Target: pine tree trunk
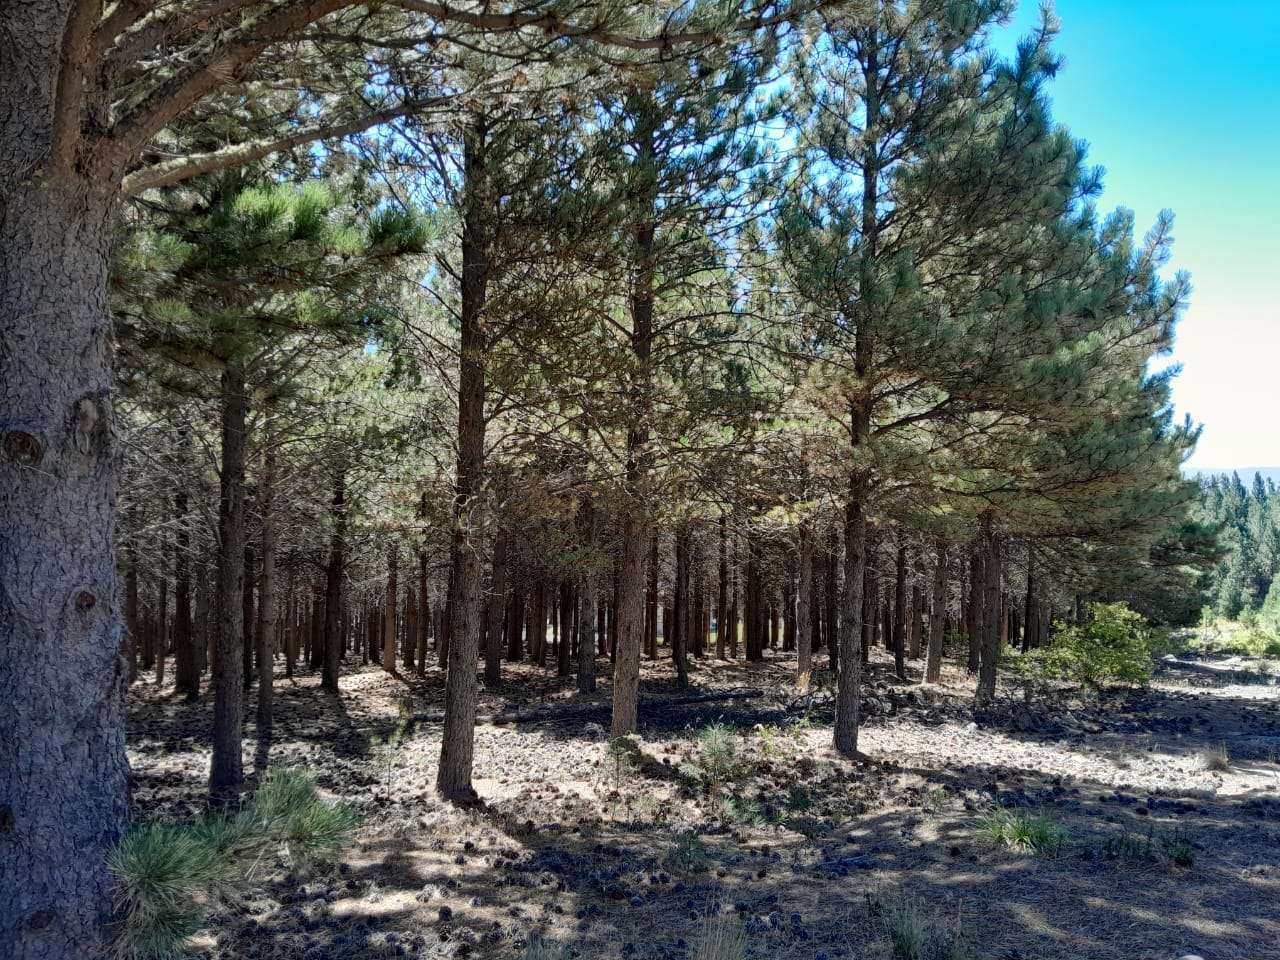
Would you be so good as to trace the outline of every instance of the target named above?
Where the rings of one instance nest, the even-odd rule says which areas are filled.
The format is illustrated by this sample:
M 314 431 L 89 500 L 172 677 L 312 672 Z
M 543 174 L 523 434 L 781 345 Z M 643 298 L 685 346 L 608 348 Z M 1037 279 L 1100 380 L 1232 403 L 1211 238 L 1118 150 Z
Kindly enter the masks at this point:
M 259 676 L 256 709 L 256 717 L 260 737 L 264 731 L 269 731 L 272 724 L 272 703 L 274 679 L 275 637 L 277 616 L 276 527 L 274 513 L 275 503 L 276 457 L 273 450 L 268 450 L 264 457 L 261 497 L 262 526 L 261 531 L 261 565 L 257 636 L 257 659 Z
M 729 604 L 730 600 L 727 537 L 727 518 L 723 513 L 719 519 L 718 589 L 716 615 L 716 658 L 723 661 L 726 656 L 727 627 L 729 619 Z
M 155 685 L 162 688 L 164 682 L 168 639 L 168 565 L 171 551 L 166 533 L 161 552 L 162 565 L 159 583 L 159 594 L 156 630 Z
M 801 523 L 799 531 L 799 549 L 797 601 L 795 615 L 796 644 L 798 659 L 798 680 L 802 690 L 808 690 L 812 668 L 812 639 L 813 557 L 814 550 L 812 530 L 808 523 Z
M 562 677 L 570 676 L 572 663 L 572 628 L 574 609 L 574 592 L 572 582 L 566 579 L 561 581 L 559 590 L 557 660 L 557 676 Z
M 222 448 L 217 585 L 218 628 L 213 669 L 214 701 L 210 795 L 215 804 L 235 803 L 243 782 L 242 758 L 244 589 L 245 525 L 245 468 L 247 457 L 247 395 L 243 366 L 233 361 L 223 369 L 221 392 L 222 416 Z
M 419 552 L 419 617 L 417 634 L 413 641 L 416 645 L 417 653 L 416 658 L 417 672 L 420 677 L 425 674 L 428 658 L 430 627 L 432 612 L 429 596 L 429 566 L 427 552 L 424 550 Z M 497 657 L 501 656 L 500 636 Z M 499 627 L 502 619 L 499 615 Z M 500 595 L 499 602 L 503 599 Z
M 824 557 L 823 612 L 823 632 L 828 648 L 829 666 L 832 672 L 838 675 L 839 669 L 838 610 L 840 598 L 837 580 L 837 570 L 839 559 L 839 545 L 837 532 L 832 527 L 827 538 L 827 551 Z
M 248 690 L 253 678 L 253 664 L 254 642 L 256 571 L 255 552 L 252 545 L 246 544 L 244 554 L 244 567 L 242 616 L 243 620 L 242 637 L 242 673 L 244 690 Z
M 976 698 L 978 708 L 989 706 L 995 699 L 999 651 L 1000 615 L 1000 544 L 998 536 L 993 530 L 991 517 L 989 513 L 982 516 L 980 541 L 984 552 L 984 589 L 983 606 L 984 618 L 980 625 L 982 642 Z
M 139 613 L 139 590 L 136 549 L 131 544 L 128 551 L 128 567 L 126 575 L 126 609 L 125 622 L 128 638 L 126 642 L 128 653 L 128 674 L 127 681 L 130 685 L 136 678 L 138 667 L 138 651 L 141 628 Z
M 0 5 L 0 257 L 0 731 L 0 951 L 16 960 L 68 960 L 106 955 L 104 925 L 113 913 L 106 861 L 126 822 L 128 769 L 124 744 L 123 694 L 129 671 L 113 554 L 118 460 L 112 412 L 111 327 L 106 296 L 114 180 L 77 170 L 59 171 L 47 166 L 60 51 L 73 3 L 63 0 Z
M 676 627 L 671 645 L 671 655 L 676 674 L 676 685 L 679 690 L 688 687 L 687 646 L 693 623 L 689 592 L 689 530 L 683 523 L 677 528 L 675 538 L 676 568 L 674 591 L 674 615 Z
M 948 548 L 944 541 L 939 540 L 936 545 L 936 558 L 932 588 L 931 606 L 927 642 L 927 652 L 925 678 L 926 682 L 935 683 L 939 681 L 943 648 L 945 637 L 946 599 Z
M 597 625 L 596 598 L 596 578 L 589 573 L 583 580 L 581 595 L 581 612 L 578 623 L 579 628 L 578 643 L 578 690 L 585 694 L 593 693 L 596 688 L 595 666 L 596 646 L 594 634 Z
M 504 530 L 498 534 L 495 541 L 489 590 L 487 634 L 485 648 L 485 686 L 495 689 L 502 685 L 501 662 L 503 650 L 504 611 L 506 607 L 508 534 Z M 423 581 L 425 591 L 425 574 Z
M 191 579 L 190 530 L 188 524 L 189 494 L 181 488 L 175 495 L 175 612 L 173 634 L 175 657 L 175 692 L 183 694 L 186 702 L 194 702 L 199 696 L 199 666 L 198 649 L 193 626 L 191 604 Z
M 647 572 L 648 578 L 646 592 L 645 623 L 645 648 L 647 657 L 652 660 L 657 658 L 658 580 L 658 538 L 656 530 L 650 538 Z
M 464 143 L 465 208 L 462 241 L 458 453 L 453 510 L 448 667 L 446 683 L 442 751 L 436 786 L 444 797 L 462 799 L 474 794 L 471 783 L 481 621 L 484 599 L 481 545 L 471 542 L 470 531 L 481 526 L 478 522 L 485 456 L 485 358 L 489 345 L 484 313 L 491 255 L 489 219 L 494 202 L 487 167 L 486 120 L 477 115 Z
M 907 600 L 906 581 L 909 558 L 903 531 L 898 532 L 899 545 L 897 549 L 895 575 L 895 589 L 893 601 L 894 618 L 893 637 L 893 648 L 896 676 L 901 680 L 905 680 L 905 638 L 907 623 Z
M 384 670 L 394 675 L 396 671 L 396 661 L 395 657 L 397 633 L 398 553 L 394 545 L 388 549 L 388 573 L 384 604 L 383 619 L 381 664 Z
M 339 631 L 339 612 L 342 606 L 342 587 L 344 574 L 348 512 L 346 508 L 346 473 L 340 469 L 335 473 L 330 509 L 331 531 L 325 578 L 326 614 L 321 686 L 322 691 L 335 696 L 339 694 L 339 682 L 342 641 Z
M 867 387 L 872 359 L 872 328 L 876 322 L 874 298 L 877 247 L 880 162 L 876 129 L 880 115 L 878 47 L 873 36 L 862 48 L 865 83 L 864 93 L 867 129 L 862 157 L 863 183 L 859 253 L 859 298 L 851 314 L 855 317 L 854 373 L 860 386 L 858 394 L 852 397 L 849 412 L 851 468 L 845 511 L 845 571 L 841 618 L 838 627 L 839 662 L 833 743 L 838 753 L 851 758 L 857 755 L 860 700 L 863 587 L 867 552 L 867 529 L 866 506 L 870 471 L 858 465 L 870 435 L 872 400 Z
M 514 582 L 509 610 L 507 630 L 506 655 L 507 662 L 519 662 L 523 657 L 524 649 L 525 611 L 526 603 L 525 576 L 517 576 Z
M 979 668 L 982 626 L 985 621 L 984 603 L 985 593 L 985 576 L 983 547 L 980 538 L 975 538 L 971 547 L 969 586 L 966 626 L 966 631 L 968 642 L 968 657 L 967 666 L 969 674 L 976 674 Z

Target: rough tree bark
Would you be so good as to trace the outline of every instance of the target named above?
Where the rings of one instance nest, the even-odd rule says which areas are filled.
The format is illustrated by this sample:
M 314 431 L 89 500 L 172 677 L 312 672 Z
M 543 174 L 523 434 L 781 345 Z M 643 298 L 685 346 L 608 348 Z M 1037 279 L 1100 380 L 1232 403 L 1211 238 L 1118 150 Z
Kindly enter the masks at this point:
M 450 632 L 441 759 L 436 782 L 439 792 L 447 798 L 466 799 L 475 794 L 471 782 L 477 690 L 477 670 L 483 597 L 483 564 L 481 550 L 471 531 L 477 526 L 485 456 L 485 353 L 489 346 L 484 313 L 486 293 L 491 269 L 493 200 L 487 161 L 487 131 L 484 116 L 476 115 L 464 143 L 465 198 L 461 248 L 462 259 L 458 453 L 453 513 L 451 556 Z
M 989 706 L 995 699 L 1000 644 L 1000 616 L 1001 548 L 999 536 L 994 529 L 991 514 L 985 513 L 981 519 L 980 540 L 984 554 L 984 616 L 980 624 L 981 642 L 978 678 L 975 700 L 979 708 Z
M 0 949 L 17 960 L 103 956 L 103 926 L 112 913 L 107 857 L 126 821 L 128 769 L 124 745 L 123 689 L 129 674 L 113 551 L 118 450 L 114 440 L 107 264 L 114 183 L 91 169 L 48 169 L 60 51 L 72 3 L 3 4 L 0 14 L 0 343 L 0 730 L 0 908 Z
M 247 394 L 243 367 L 237 362 L 229 362 L 223 370 L 221 384 L 222 424 L 222 451 L 217 572 L 218 627 L 213 668 L 214 704 L 211 769 L 209 783 L 211 799 L 218 805 L 236 801 L 243 782 L 242 758 L 244 589 L 245 525 L 245 490 Z

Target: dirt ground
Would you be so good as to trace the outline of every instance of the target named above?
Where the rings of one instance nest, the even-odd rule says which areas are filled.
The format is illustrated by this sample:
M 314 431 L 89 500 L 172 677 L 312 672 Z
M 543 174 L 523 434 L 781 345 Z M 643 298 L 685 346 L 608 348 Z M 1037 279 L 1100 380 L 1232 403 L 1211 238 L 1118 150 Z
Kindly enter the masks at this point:
M 606 683 L 597 713 L 547 720 L 548 706 L 579 703 L 571 684 L 517 665 L 502 691 L 481 693 L 481 713 L 498 716 L 477 728 L 475 768 L 482 806 L 458 811 L 433 797 L 442 679 L 437 670 L 406 683 L 371 667 L 350 669 L 339 702 L 320 694 L 317 677 L 277 678 L 276 719 L 269 743 L 247 728 L 245 763 L 255 776 L 269 764 L 309 769 L 325 792 L 359 806 L 363 826 L 339 863 L 303 878 L 268 863 L 243 902 L 219 906 L 193 952 L 216 958 L 519 957 L 537 939 L 561 948 L 563 957 L 675 960 L 691 959 L 708 914 L 742 925 L 750 957 L 823 960 L 894 957 L 880 902 L 901 897 L 964 945 L 951 955 L 1014 960 L 1178 960 L 1265 960 L 1280 955 L 1280 668 L 1260 661 L 1187 655 L 1162 661 L 1151 689 L 1114 695 L 1106 704 L 1025 706 L 1013 695 L 975 723 L 971 681 L 950 668 L 938 686 L 891 680 L 891 663 L 875 650 L 858 765 L 839 759 L 831 749 L 829 692 L 821 689 L 806 703 L 793 689 L 794 662 L 781 657 L 758 664 L 698 662 L 692 679 L 698 691 L 759 690 L 759 695 L 641 710 L 642 734 L 631 747 L 609 746 Z M 208 762 L 209 704 L 186 705 L 143 679 L 133 686 L 130 735 L 136 806 L 143 815 L 191 816 L 201 810 Z M 995 845 L 983 819 L 998 808 L 1048 818 L 1066 831 L 1062 847 L 1039 855 Z M 723 724 L 731 757 L 722 776 L 710 777 L 700 730 Z M 675 691 L 664 664 L 645 669 L 644 696 L 669 699 Z

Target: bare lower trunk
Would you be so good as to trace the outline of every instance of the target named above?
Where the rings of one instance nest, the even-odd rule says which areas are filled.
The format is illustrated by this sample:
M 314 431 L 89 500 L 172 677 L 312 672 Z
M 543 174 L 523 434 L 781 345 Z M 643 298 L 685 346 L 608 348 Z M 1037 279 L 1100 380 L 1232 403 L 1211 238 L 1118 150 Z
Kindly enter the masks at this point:
M 893 628 L 892 637 L 896 676 L 900 679 L 905 679 L 905 639 L 907 623 L 907 599 L 906 578 L 909 559 L 903 531 L 898 531 L 899 544 L 897 550 L 895 573 L 895 590 L 893 600 Z
M 946 543 L 939 540 L 936 547 L 936 560 L 932 590 L 931 607 L 927 641 L 927 653 L 925 677 L 926 682 L 935 683 L 940 679 L 941 660 L 943 651 L 946 610 L 946 595 L 948 548 Z
M 485 647 L 485 687 L 496 688 L 502 684 L 501 661 L 503 650 L 504 611 L 506 607 L 508 535 L 503 531 L 496 537 L 489 588 L 487 633 Z
M 107 276 L 111 205 L 109 188 L 71 174 L 44 174 L 34 166 L 48 143 L 47 115 L 53 94 L 46 67 L 54 68 L 69 3 L 0 5 L 0 191 L 0 732 L 0 955 L 18 960 L 65 960 L 106 955 L 105 925 L 113 914 L 106 861 L 126 822 L 128 769 L 124 744 L 123 692 L 129 669 L 113 551 L 118 455 L 114 438 Z M 13 59 L 13 43 L 24 44 L 25 54 Z
M 381 665 L 385 671 L 396 674 L 396 663 L 395 659 L 397 622 L 396 618 L 398 585 L 397 580 L 397 568 L 398 558 L 396 549 L 393 545 L 388 551 L 388 578 L 385 594 L 383 624 Z
M 275 453 L 269 450 L 265 455 L 262 482 L 262 511 L 260 593 L 258 610 L 257 657 L 259 676 L 256 709 L 256 717 L 260 736 L 271 727 L 275 645 L 274 641 L 277 615 L 276 576 L 276 525 L 273 517 L 276 467 Z
M 845 511 L 845 584 L 842 598 L 843 604 L 838 631 L 838 673 L 834 746 L 845 757 L 853 757 L 857 754 L 859 719 L 861 670 L 860 641 L 861 637 L 864 570 L 866 559 L 866 515 L 865 510 L 866 474 L 857 470 L 851 480 L 849 497 Z
M 593 693 L 596 688 L 595 666 L 596 646 L 594 634 L 597 622 L 596 605 L 596 581 L 594 575 L 588 574 L 583 581 L 581 593 L 581 610 L 579 618 L 578 641 L 578 690 L 583 693 Z
M 346 533 L 347 527 L 346 492 L 346 475 L 340 469 L 334 477 L 334 484 L 330 510 L 331 529 L 328 559 L 325 572 L 326 578 L 326 615 L 321 688 L 324 692 L 334 695 L 339 694 L 339 680 L 342 640 L 340 633 L 340 612 L 342 605 L 342 583 L 345 570 Z
M 229 362 L 222 373 L 222 461 L 221 465 L 217 591 L 219 622 L 213 667 L 214 705 L 211 766 L 209 783 L 211 798 L 217 805 L 237 800 L 243 781 L 242 759 L 244 587 L 245 527 L 244 479 L 247 454 L 246 422 L 247 400 L 243 366 Z
M 976 693 L 976 702 L 979 707 L 989 706 L 995 700 L 1000 643 L 1000 541 L 997 533 L 993 530 L 991 516 L 987 514 L 983 516 L 980 539 L 984 553 L 984 615 L 981 625 L 981 641 L 978 683 Z
M 190 533 L 187 516 L 189 496 L 185 490 L 180 490 L 175 496 L 175 518 L 177 525 L 175 540 L 175 612 L 173 634 L 175 657 L 176 691 L 183 694 L 188 703 L 199 698 L 199 668 L 198 649 L 193 626 L 191 606 L 191 578 Z
M 795 615 L 796 644 L 798 655 L 798 679 L 803 690 L 808 688 L 812 666 L 812 623 L 811 612 L 813 588 L 813 539 L 811 527 L 806 523 L 800 525 L 799 538 L 799 562 L 797 600 Z

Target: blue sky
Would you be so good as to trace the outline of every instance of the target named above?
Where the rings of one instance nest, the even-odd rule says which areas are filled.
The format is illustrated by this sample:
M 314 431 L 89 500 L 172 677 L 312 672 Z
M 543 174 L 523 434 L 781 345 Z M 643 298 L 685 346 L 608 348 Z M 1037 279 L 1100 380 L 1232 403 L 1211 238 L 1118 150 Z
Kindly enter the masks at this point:
M 1176 219 L 1173 268 L 1192 272 L 1193 296 L 1179 328 L 1173 360 L 1183 367 L 1174 389 L 1177 408 L 1205 426 L 1200 444 L 1187 466 L 1200 469 L 1280 465 L 1280 193 L 1280 0 L 1058 0 L 1054 7 L 1063 27 L 1056 46 L 1066 63 L 1050 89 L 1056 118 L 1090 144 L 1090 160 L 1106 169 L 1102 207 L 1126 206 L 1134 210 L 1139 230 L 1145 230 L 1161 208 L 1173 209 Z M 1024 0 L 1010 30 L 1022 35 L 1037 22 L 1037 4 Z

